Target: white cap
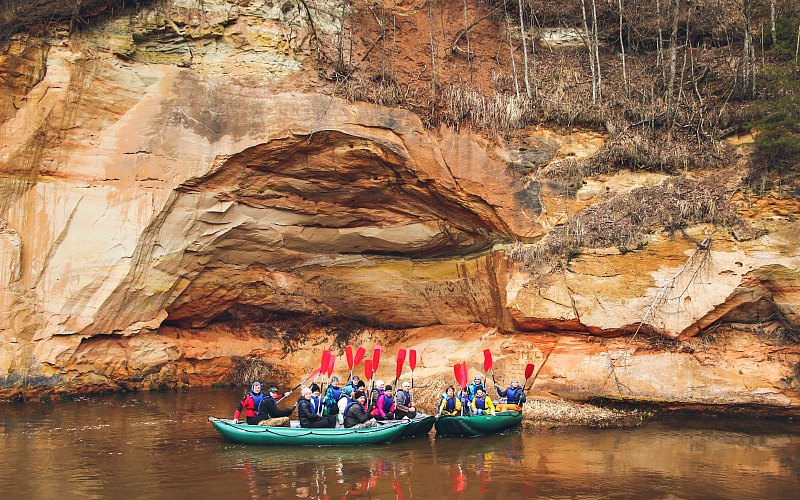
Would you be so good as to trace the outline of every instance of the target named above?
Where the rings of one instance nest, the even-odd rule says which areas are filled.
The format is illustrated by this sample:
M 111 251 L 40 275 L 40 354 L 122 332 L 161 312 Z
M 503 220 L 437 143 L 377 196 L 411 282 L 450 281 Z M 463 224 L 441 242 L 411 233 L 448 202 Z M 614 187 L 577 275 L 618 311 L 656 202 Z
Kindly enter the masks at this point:
M 410 387 L 410 383 L 408 382 L 403 382 L 402 385 L 403 388 Z
M 376 386 L 380 386 L 385 385 L 384 381 L 380 380 L 376 380 Z

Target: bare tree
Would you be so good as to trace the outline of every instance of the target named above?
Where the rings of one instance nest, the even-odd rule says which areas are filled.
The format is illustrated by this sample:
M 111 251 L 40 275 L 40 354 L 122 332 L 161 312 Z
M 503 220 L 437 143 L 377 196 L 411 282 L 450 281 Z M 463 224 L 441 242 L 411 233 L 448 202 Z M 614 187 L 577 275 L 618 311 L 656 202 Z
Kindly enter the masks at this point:
M 523 49 L 523 63 L 524 79 L 527 97 L 531 99 L 532 95 L 529 77 L 529 69 L 527 47 L 526 34 L 524 26 L 523 7 L 522 0 L 518 0 L 519 12 L 520 29 L 521 41 Z
M 776 10 L 776 5 L 775 0 L 770 0 L 770 23 L 772 42 L 773 47 L 777 43 L 777 30 L 776 21 L 777 17 Z
M 506 26 L 508 37 L 510 56 L 512 67 L 512 72 L 514 81 L 516 96 L 518 99 L 520 96 L 520 90 L 516 67 L 514 51 L 512 40 L 511 30 L 510 23 L 510 18 L 507 11 L 505 11 L 506 22 Z
M 590 30 L 589 31 L 587 16 L 586 4 L 585 0 L 581 0 L 582 14 L 583 25 L 585 36 L 585 42 L 589 55 L 589 62 L 591 75 L 592 89 L 592 103 L 595 104 L 599 97 L 597 81 L 597 69 L 595 65 L 594 48 L 593 50 L 594 39 Z
M 619 40 L 621 52 L 621 58 L 623 75 L 624 89 L 626 96 L 629 95 L 629 84 L 627 75 L 626 60 L 625 47 L 623 37 L 623 0 L 618 0 L 619 16 Z
M 436 108 L 436 93 L 437 89 L 436 72 L 436 48 L 433 30 L 434 29 L 433 5 L 435 0 L 428 0 L 429 26 L 429 40 L 431 52 L 431 65 L 432 69 L 431 88 L 431 121 L 434 117 Z

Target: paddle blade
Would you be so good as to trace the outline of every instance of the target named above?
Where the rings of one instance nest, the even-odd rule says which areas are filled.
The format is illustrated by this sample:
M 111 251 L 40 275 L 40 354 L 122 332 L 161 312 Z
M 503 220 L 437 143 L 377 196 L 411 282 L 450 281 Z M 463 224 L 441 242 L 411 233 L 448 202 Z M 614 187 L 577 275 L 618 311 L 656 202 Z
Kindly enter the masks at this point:
M 409 352 L 409 363 L 412 373 L 415 369 L 417 363 L 416 350 L 412 349 Z
M 488 373 L 489 371 L 492 367 L 492 357 L 491 353 L 489 349 L 485 349 L 484 352 L 484 373 Z
M 461 386 L 462 374 L 461 375 L 462 370 L 462 366 L 461 364 L 457 364 L 453 366 L 454 370 L 454 373 L 456 381 L 459 386 Z
M 360 364 L 364 357 L 366 353 L 366 349 L 363 347 L 359 347 L 356 352 L 355 354 L 354 361 L 354 366 L 358 366 Z
M 373 369 L 373 373 L 377 372 L 381 356 L 381 349 L 382 349 L 380 345 L 378 345 L 374 348 L 372 361 Z
M 530 378 L 534 371 L 535 367 L 535 365 L 531 363 L 528 363 L 525 369 L 525 378 L 526 380 Z
M 400 349 L 397 356 L 396 373 L 396 378 L 399 379 L 402 373 L 402 369 L 406 356 L 406 349 Z
M 372 360 L 367 359 L 364 363 L 364 369 L 365 377 L 367 381 L 371 380 L 373 367 L 372 366 Z
M 468 372 L 466 364 L 466 362 L 462 362 L 462 372 L 461 370 L 462 377 L 461 386 L 465 388 L 468 384 Z
M 324 373 L 327 371 L 328 365 L 329 367 L 331 352 L 327 349 L 323 351 L 322 356 L 320 367 L 320 373 Z
M 327 370 L 327 377 L 330 378 L 333 372 L 336 359 L 336 357 L 332 355 L 331 355 L 329 359 L 329 364 L 326 370 Z
M 348 367 L 349 370 L 352 371 L 354 367 L 354 360 L 352 347 L 348 346 L 346 348 L 346 356 Z

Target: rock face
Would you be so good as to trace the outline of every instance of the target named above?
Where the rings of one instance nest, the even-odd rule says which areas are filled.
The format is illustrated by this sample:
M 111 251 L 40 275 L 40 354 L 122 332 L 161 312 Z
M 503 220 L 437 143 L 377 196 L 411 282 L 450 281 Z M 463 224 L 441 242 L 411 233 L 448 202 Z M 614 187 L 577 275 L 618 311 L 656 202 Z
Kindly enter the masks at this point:
M 572 398 L 602 397 L 695 404 L 761 405 L 783 413 L 797 412 L 800 308 L 800 226 L 797 200 L 749 202 L 739 210 L 748 225 L 764 231 L 760 236 L 741 242 L 722 226 L 695 223 L 681 234 L 654 232 L 642 249 L 583 248 L 561 265 L 541 270 L 517 259 L 511 247 L 534 248 L 546 234 L 580 210 L 640 186 L 660 185 L 667 176 L 626 172 L 591 179 L 572 196 L 532 168 L 594 153 L 604 138 L 596 134 L 525 130 L 524 147 L 467 130 L 429 129 L 411 111 L 343 100 L 314 78 L 302 13 L 257 2 L 205 2 L 204 15 L 176 0 L 164 10 L 142 10 L 132 19 L 111 18 L 69 40 L 33 41 L 20 36 L 0 58 L 4 91 L 0 110 L 0 395 L 135 388 L 232 380 L 252 363 L 272 374 L 296 377 L 314 368 L 323 345 L 382 341 L 387 348 L 417 346 L 423 363 L 417 379 L 433 398 L 459 359 L 480 359 L 483 348 L 495 349 L 499 373 L 520 374 L 528 360 L 537 363 L 537 388 Z M 299 35 L 289 38 L 284 27 L 295 26 Z

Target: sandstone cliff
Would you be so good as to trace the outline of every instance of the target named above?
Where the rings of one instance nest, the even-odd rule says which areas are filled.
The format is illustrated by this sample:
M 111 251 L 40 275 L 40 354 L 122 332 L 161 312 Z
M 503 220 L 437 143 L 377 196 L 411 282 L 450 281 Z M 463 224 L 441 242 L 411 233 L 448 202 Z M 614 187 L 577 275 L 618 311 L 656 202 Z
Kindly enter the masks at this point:
M 623 170 L 588 175 L 567 190 L 563 166 L 595 155 L 608 139 L 604 133 L 531 126 L 505 137 L 463 127 L 427 124 L 412 110 L 349 100 L 318 74 L 311 37 L 335 33 L 335 20 L 316 10 L 313 34 L 302 3 L 169 1 L 155 7 L 104 17 L 76 34 L 15 35 L 0 58 L 4 92 L 0 112 L 0 396 L 206 384 L 259 376 L 298 378 L 315 367 L 322 347 L 382 343 L 387 351 L 414 346 L 422 357 L 416 380 L 433 395 L 463 358 L 477 370 L 484 347 L 493 349 L 503 381 L 520 376 L 526 362 L 538 365 L 535 389 L 578 399 L 600 397 L 674 404 L 751 406 L 776 414 L 796 414 L 800 406 L 800 270 L 798 199 L 755 196 L 737 189 L 737 158 L 723 170 L 663 173 Z M 400 3 L 400 15 L 423 16 L 419 5 Z M 389 377 L 392 362 L 384 362 L 380 373 Z

